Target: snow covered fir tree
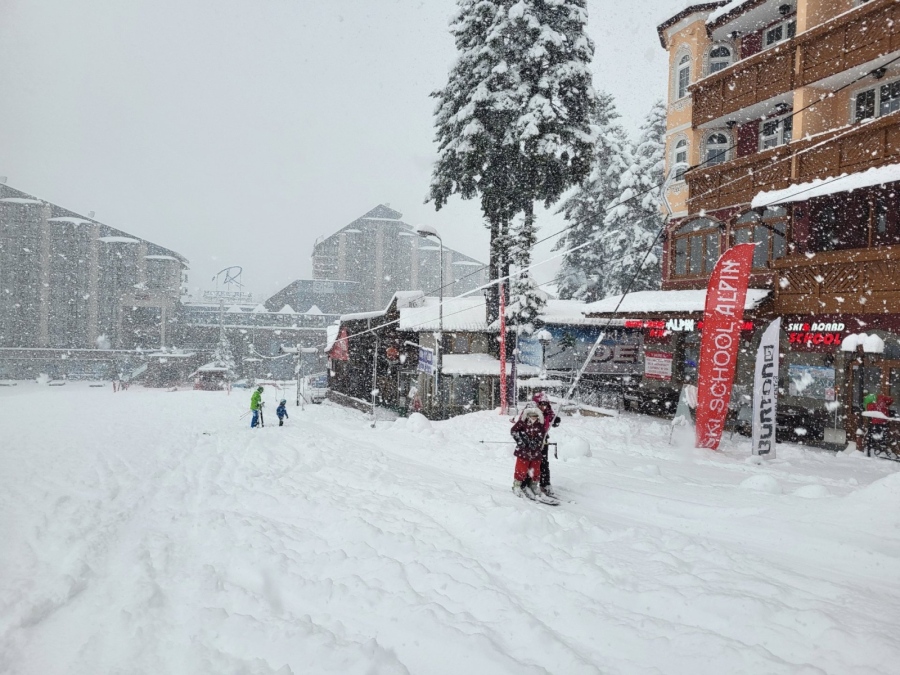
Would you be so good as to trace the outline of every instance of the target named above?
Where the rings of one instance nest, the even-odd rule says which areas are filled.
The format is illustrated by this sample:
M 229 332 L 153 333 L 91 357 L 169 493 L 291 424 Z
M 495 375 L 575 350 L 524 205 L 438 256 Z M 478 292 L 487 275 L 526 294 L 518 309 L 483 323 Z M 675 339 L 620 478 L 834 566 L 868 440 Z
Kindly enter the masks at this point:
M 568 226 L 554 248 L 566 251 L 557 278 L 557 286 L 561 298 L 590 302 L 607 296 L 606 281 L 612 253 L 600 236 L 609 207 L 621 194 L 621 183 L 624 174 L 632 168 L 632 146 L 627 134 L 621 125 L 613 97 L 609 93 L 601 92 L 592 100 L 591 121 L 597 131 L 597 140 L 590 173 L 564 201 L 558 211 L 565 216 Z
M 468 200 L 480 196 L 483 215 L 490 230 L 490 279 L 509 276 L 514 240 L 534 241 L 534 204 L 552 205 L 569 187 L 580 182 L 588 173 L 596 139 L 590 120 L 593 93 L 590 68 L 594 47 L 585 31 L 587 19 L 586 0 L 459 0 L 459 9 L 450 27 L 459 53 L 445 88 L 432 94 L 438 101 L 435 116 L 439 157 L 434 168 L 430 196 L 439 210 L 453 194 Z M 542 301 L 522 283 L 518 290 L 529 295 L 516 305 L 524 311 Z M 515 260 L 520 271 L 529 268 L 530 248 L 520 245 Z M 492 286 L 491 316 L 498 313 L 497 286 Z M 513 219 L 521 213 L 523 222 L 513 231 Z

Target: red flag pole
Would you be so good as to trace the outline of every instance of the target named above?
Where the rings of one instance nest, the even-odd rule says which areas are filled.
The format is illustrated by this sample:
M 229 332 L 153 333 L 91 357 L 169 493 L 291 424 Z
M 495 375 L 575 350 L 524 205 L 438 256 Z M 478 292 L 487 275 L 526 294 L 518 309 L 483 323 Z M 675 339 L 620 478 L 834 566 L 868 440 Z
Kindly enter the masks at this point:
M 730 402 L 732 386 L 736 370 L 745 302 L 755 243 L 733 246 L 719 258 L 710 277 L 706 296 L 698 373 L 698 401 L 696 415 L 696 447 L 717 450 L 724 430 Z
M 499 285 L 499 305 L 500 339 L 499 345 L 500 353 L 500 401 L 501 415 L 508 415 L 507 386 L 506 361 L 506 330 L 505 307 L 505 297 L 504 286 L 501 282 Z

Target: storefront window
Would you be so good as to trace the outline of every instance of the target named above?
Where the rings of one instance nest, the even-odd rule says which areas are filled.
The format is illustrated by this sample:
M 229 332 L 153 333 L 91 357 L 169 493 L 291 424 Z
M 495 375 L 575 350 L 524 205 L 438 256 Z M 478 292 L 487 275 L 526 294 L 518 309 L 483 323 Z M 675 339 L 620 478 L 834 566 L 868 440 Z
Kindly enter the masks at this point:
M 854 407 L 860 409 L 864 409 L 863 400 L 868 394 L 874 394 L 877 396 L 881 390 L 882 369 L 877 367 L 860 367 L 855 371 L 854 385 Z
M 673 236 L 673 243 L 675 252 L 673 272 L 674 276 L 704 277 L 709 275 L 720 254 L 719 243 L 719 223 L 707 218 L 700 218 L 685 223 L 676 230 Z
M 474 405 L 478 390 L 476 378 L 472 377 L 453 377 L 451 404 L 454 406 L 462 407 Z

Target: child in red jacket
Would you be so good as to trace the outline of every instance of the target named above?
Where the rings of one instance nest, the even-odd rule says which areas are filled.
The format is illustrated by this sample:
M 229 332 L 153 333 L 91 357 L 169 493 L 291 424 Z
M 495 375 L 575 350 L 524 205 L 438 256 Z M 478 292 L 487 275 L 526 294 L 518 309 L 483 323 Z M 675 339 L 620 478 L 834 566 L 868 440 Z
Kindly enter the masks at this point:
M 558 504 L 559 502 L 546 494 L 540 486 L 541 463 L 545 436 L 544 414 L 537 408 L 528 407 L 510 430 L 517 446 L 514 454 L 517 458 L 514 476 L 513 492 L 518 496 L 524 496 L 534 500 L 549 504 Z M 531 487 L 523 487 L 523 481 L 531 477 Z

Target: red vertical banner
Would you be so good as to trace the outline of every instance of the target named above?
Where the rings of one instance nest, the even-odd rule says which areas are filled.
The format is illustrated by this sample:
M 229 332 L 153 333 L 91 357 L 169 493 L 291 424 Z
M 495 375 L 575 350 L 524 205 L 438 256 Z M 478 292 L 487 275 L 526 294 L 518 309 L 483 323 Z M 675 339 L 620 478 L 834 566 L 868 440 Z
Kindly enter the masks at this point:
M 504 286 L 501 282 L 499 285 L 499 321 L 500 337 L 499 348 L 500 352 L 499 356 L 500 360 L 500 411 L 501 415 L 506 415 L 508 411 L 507 388 L 506 363 L 506 328 L 505 305 L 505 297 Z
M 727 418 L 739 350 L 741 328 L 753 255 L 756 244 L 740 244 L 726 251 L 717 261 L 708 284 L 701 341 L 698 380 L 698 401 L 696 413 L 696 444 L 698 448 L 718 449 Z

